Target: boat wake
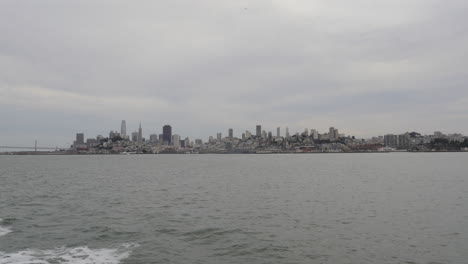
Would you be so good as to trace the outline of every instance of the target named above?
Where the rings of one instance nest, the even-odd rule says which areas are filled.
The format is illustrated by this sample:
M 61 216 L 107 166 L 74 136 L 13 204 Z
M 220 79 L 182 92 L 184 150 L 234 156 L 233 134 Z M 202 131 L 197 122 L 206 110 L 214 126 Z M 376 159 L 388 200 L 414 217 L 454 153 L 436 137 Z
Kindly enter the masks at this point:
M 6 227 L 0 226 L 0 236 L 3 236 L 11 232 L 12 232 L 12 230 Z M 0 218 L 0 223 L 4 220 Z
M 124 244 L 116 248 L 92 249 L 85 247 L 67 248 L 63 247 L 50 250 L 29 249 L 22 251 L 11 253 L 0 252 L 0 264 L 56 264 L 60 263 L 73 264 L 115 264 L 120 263 L 121 260 L 128 258 L 132 250 L 139 245 L 135 244 Z

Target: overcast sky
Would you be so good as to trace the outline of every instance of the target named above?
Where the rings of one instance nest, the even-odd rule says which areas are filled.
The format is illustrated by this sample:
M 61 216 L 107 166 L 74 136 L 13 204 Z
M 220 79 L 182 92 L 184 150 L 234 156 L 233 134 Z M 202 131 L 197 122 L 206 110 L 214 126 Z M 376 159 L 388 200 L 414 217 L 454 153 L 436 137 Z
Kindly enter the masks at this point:
M 108 135 L 110 130 L 120 130 L 121 119 L 127 120 L 127 132 L 136 131 L 141 120 L 145 138 L 151 133 L 161 133 L 163 124 L 172 124 L 173 132 L 185 137 L 204 139 L 232 127 L 237 136 L 247 129 L 254 131 L 256 124 L 262 124 L 266 131 L 288 126 L 291 131 L 315 128 L 324 133 L 331 126 L 339 128 L 340 132 L 361 137 L 413 131 L 428 133 L 435 131 L 468 133 L 468 0 L 248 0 L 86 1 L 2 0 L 0 7 L 0 145 L 33 145 L 36 138 L 42 146 L 65 146 L 71 144 L 76 132 L 84 132 L 86 137 L 94 137 L 99 134 Z

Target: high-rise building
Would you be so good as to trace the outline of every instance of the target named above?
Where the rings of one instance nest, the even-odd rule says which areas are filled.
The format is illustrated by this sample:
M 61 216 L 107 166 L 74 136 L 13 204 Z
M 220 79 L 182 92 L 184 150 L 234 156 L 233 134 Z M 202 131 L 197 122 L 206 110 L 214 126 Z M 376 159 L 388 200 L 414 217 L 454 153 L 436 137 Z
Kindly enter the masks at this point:
M 280 137 L 280 127 L 277 127 L 277 135 L 275 136 Z
M 122 138 L 126 138 L 127 137 L 126 130 L 126 121 L 124 120 L 122 120 L 121 125 L 121 130 L 120 134 Z
M 220 132 L 221 133 L 217 133 L 217 141 L 220 142 L 222 141 L 222 133 Z
M 172 127 L 169 125 L 164 125 L 163 128 L 163 142 L 166 144 L 170 144 L 172 139 Z
M 289 128 L 287 127 L 286 126 L 285 137 L 288 138 L 290 137 L 289 131 Z
M 334 141 L 335 139 L 335 131 L 334 127 L 330 127 L 329 130 L 329 134 L 328 132 L 329 139 L 330 141 Z
M 268 139 L 270 140 L 274 137 L 271 135 L 273 135 L 271 131 L 269 131 L 268 134 Z
M 388 134 L 384 136 L 384 146 L 388 147 L 397 148 L 398 146 L 398 135 Z
M 410 135 L 407 133 L 406 133 L 398 136 L 398 148 L 401 149 L 409 149 L 410 147 Z
M 142 132 L 142 130 L 141 123 L 140 121 L 138 133 L 138 138 L 137 140 L 140 145 L 143 141 Z
M 266 137 L 267 139 L 267 133 L 264 129 L 261 134 L 261 137 L 265 139 Z
M 77 133 L 76 136 L 76 144 L 84 144 L 84 133 Z
M 256 135 L 257 137 L 261 137 L 262 135 L 261 136 L 262 130 L 262 129 L 261 125 L 257 125 L 256 128 Z
M 233 137 L 233 130 L 231 127 L 228 131 L 229 134 L 229 138 L 232 139 Z
M 132 132 L 131 136 L 132 134 L 132 141 L 134 142 L 138 142 L 138 132 L 134 131 L 136 132 Z
M 176 134 L 175 133 L 172 137 L 172 142 L 175 148 L 180 148 L 180 136 Z
M 157 143 L 158 139 L 158 135 L 156 134 L 151 134 L 150 137 L 150 139 L 149 139 L 151 143 Z

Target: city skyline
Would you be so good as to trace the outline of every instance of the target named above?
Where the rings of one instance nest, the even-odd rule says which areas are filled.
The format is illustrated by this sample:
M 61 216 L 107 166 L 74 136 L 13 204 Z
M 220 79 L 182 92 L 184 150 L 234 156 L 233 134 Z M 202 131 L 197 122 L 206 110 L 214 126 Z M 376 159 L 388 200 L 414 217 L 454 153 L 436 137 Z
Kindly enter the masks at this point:
M 468 77 L 467 73 L 468 33 L 466 13 L 468 2 L 458 0 L 441 2 L 433 0 L 415 1 L 394 0 L 370 1 L 265 1 L 261 0 L 225 2 L 205 0 L 195 2 L 177 1 L 144 1 L 138 4 L 122 1 L 102 2 L 82 1 L 65 4 L 57 0 L 24 3 L 8 0 L 0 2 L 0 118 L 1 144 L 18 145 L 36 140 L 47 146 L 62 146 L 71 144 L 69 135 L 81 130 L 88 135 L 108 133 L 101 128 L 121 130 L 116 124 L 126 119 L 127 135 L 137 128 L 140 121 L 148 129 L 156 131 L 161 125 L 169 124 L 194 138 L 205 138 L 221 130 L 225 136 L 229 128 L 234 128 L 234 133 L 247 130 L 259 123 L 274 134 L 277 127 L 288 127 L 293 131 L 300 131 L 307 127 L 325 131 L 331 126 L 342 128 L 348 133 L 364 138 L 389 133 L 397 134 L 412 131 L 428 134 L 438 131 L 468 134 Z

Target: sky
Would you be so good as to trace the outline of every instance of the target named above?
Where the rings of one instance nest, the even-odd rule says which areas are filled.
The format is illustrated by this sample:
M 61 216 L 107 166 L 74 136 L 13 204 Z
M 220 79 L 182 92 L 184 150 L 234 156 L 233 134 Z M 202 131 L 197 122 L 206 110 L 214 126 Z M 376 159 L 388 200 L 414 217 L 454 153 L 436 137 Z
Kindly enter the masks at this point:
M 141 121 L 144 136 L 162 133 L 162 125 L 172 124 L 173 132 L 184 137 L 206 139 L 220 131 L 226 136 L 228 128 L 233 128 L 236 137 L 246 130 L 254 131 L 257 124 L 276 133 L 276 127 L 287 128 L 292 132 L 306 128 L 326 132 L 331 125 L 341 132 L 361 138 L 417 131 L 426 135 L 438 131 L 468 135 L 468 1 L 460 0 L 215 0 L 120 1 L 3 0 L 0 4 L 0 145 L 32 146 L 37 139 L 40 146 L 70 146 L 77 132 L 83 132 L 87 138 L 108 134 L 110 130 L 120 130 L 121 120 L 126 120 L 128 133 L 136 131 Z

